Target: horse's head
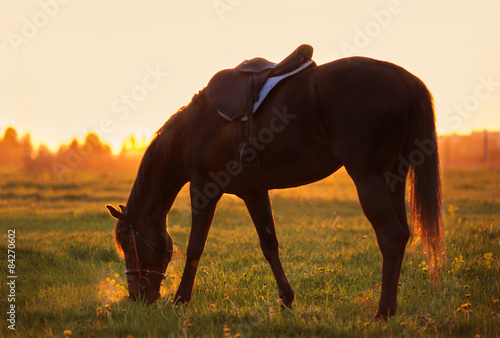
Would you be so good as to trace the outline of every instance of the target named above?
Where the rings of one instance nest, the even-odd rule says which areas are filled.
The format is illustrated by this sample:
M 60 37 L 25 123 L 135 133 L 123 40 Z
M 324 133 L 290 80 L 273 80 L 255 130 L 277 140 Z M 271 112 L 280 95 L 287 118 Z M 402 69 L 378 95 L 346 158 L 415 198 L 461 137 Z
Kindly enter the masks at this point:
M 117 249 L 120 255 L 124 258 L 126 266 L 126 273 L 130 298 L 133 300 L 144 300 L 151 303 L 160 298 L 160 288 L 162 280 L 165 278 L 165 272 L 172 257 L 173 247 L 172 240 L 166 228 L 166 217 L 150 218 L 140 222 L 129 215 L 126 207 L 120 204 L 121 212 L 109 205 L 107 205 L 108 210 L 113 217 L 117 219 L 115 227 L 115 240 Z

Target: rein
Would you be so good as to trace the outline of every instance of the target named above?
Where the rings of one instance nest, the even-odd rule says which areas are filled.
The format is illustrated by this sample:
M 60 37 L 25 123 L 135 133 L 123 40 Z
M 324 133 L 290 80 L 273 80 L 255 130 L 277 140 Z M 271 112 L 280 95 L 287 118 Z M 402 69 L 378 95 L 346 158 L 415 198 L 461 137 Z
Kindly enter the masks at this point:
M 126 269 L 125 274 L 128 275 L 139 275 L 139 285 L 142 291 L 143 291 L 149 287 L 150 283 L 149 277 L 156 278 L 162 280 L 166 278 L 166 274 L 150 269 L 143 269 L 141 265 L 138 253 L 137 246 L 136 238 L 136 234 L 131 223 L 129 227 L 130 233 L 130 244 L 134 251 L 135 257 L 135 261 L 136 269 Z M 145 242 L 151 250 L 153 250 L 154 244 L 141 236 L 137 232 L 137 236 Z

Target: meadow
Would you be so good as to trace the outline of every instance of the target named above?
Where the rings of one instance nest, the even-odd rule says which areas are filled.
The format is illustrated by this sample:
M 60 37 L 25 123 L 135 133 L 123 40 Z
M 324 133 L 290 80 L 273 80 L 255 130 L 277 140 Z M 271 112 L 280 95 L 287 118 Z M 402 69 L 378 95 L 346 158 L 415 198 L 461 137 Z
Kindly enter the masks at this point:
M 61 181 L 47 174 L 29 174 L 10 168 L 0 168 L 0 241 L 1 317 L 0 336 L 60 336 L 180 337 L 381 336 L 437 336 L 492 337 L 500 335 L 500 170 L 449 170 L 443 172 L 443 203 L 446 239 L 446 264 L 440 271 L 440 283 L 436 286 L 429 277 L 426 257 L 416 248 L 405 256 L 400 284 L 398 314 L 385 323 L 373 321 L 380 293 L 381 257 L 372 228 L 363 215 L 352 182 L 343 170 L 318 183 L 299 188 L 271 192 L 282 262 L 297 296 L 293 309 L 281 310 L 273 275 L 260 250 L 257 235 L 243 203 L 234 196 L 224 196 L 219 205 L 199 269 L 192 301 L 187 305 L 177 306 L 171 301 L 181 277 L 190 227 L 190 205 L 186 186 L 180 193 L 168 217 L 169 230 L 175 243 L 175 253 L 162 289 L 163 299 L 150 306 L 128 301 L 123 263 L 115 251 L 112 231 L 114 223 L 104 206 L 109 203 L 115 205 L 126 202 L 135 174 L 129 173 L 70 172 Z M 9 230 L 15 230 L 15 261 L 8 262 Z M 8 314 L 10 304 L 15 304 L 15 331 L 9 329 Z M 7 277 L 16 274 L 14 302 L 7 301 L 12 294 Z M 10 263 L 15 264 L 14 272 L 8 269 Z

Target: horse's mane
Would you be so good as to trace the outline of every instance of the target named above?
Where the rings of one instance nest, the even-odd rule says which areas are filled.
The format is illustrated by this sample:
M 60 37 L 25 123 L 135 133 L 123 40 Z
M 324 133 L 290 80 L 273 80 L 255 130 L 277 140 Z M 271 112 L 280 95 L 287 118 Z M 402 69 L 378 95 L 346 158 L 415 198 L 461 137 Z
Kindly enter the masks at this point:
M 151 168 L 156 167 L 166 167 L 173 151 L 174 151 L 182 138 L 182 134 L 188 131 L 192 115 L 201 106 L 205 103 L 206 99 L 205 90 L 203 89 L 192 97 L 191 102 L 182 107 L 166 121 L 160 129 L 155 134 L 144 154 L 127 203 L 127 218 L 134 219 L 137 207 L 147 192 L 148 186 L 151 182 Z M 117 250 L 120 255 L 123 255 L 123 250 L 118 239 L 120 231 L 125 227 L 130 225 L 123 222 L 117 222 L 115 229 L 115 238 Z

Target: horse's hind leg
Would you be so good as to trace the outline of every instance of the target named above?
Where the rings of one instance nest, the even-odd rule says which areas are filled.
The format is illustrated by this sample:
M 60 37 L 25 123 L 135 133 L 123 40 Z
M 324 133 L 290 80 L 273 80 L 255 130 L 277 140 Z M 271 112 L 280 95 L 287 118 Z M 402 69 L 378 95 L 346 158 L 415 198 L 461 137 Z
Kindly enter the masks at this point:
M 383 256 L 382 279 L 382 289 L 378 312 L 375 318 L 384 319 L 395 314 L 397 307 L 397 292 L 402 260 L 404 252 L 404 248 L 409 237 L 408 231 L 406 227 L 401 225 L 399 218 L 393 206 L 396 201 L 398 205 L 402 202 L 396 196 L 391 197 L 386 179 L 383 174 L 366 173 L 360 174 L 350 172 L 348 167 L 348 170 L 356 185 L 360 202 L 363 210 L 366 216 L 374 228 L 379 246 Z M 401 194 L 400 189 L 397 193 Z
M 402 172 L 394 170 L 392 175 L 389 177 L 397 177 L 397 181 L 389 182 L 389 196 L 391 200 L 392 205 L 404 233 L 403 240 L 400 244 L 399 250 L 400 254 L 399 259 L 400 261 L 398 265 L 400 271 L 396 274 L 399 276 L 403 259 L 404 258 L 406 246 L 411 234 L 410 228 L 408 222 L 406 208 L 406 204 L 405 193 L 407 172 Z M 395 176 L 397 171 L 399 177 Z
M 246 194 L 242 197 L 248 209 L 257 231 L 259 237 L 261 248 L 265 257 L 269 262 L 277 283 L 279 291 L 279 296 L 285 306 L 290 308 L 294 300 L 294 292 L 288 280 L 283 268 L 279 255 L 279 243 L 276 235 L 275 228 L 269 195 L 267 191 L 263 192 Z

